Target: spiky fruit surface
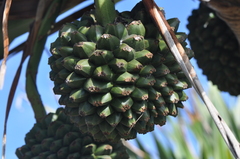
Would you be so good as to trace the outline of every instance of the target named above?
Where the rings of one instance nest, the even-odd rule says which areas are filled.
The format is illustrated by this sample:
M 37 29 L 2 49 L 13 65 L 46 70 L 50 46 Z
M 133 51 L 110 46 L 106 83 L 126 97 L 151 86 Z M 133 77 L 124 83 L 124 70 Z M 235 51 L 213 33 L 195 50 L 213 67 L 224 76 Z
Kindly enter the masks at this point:
M 224 21 L 217 17 L 216 13 L 212 10 L 203 4 L 200 4 L 199 9 L 193 10 L 192 15 L 188 19 L 189 23 L 187 26 L 189 30 L 189 39 L 191 47 L 194 51 L 198 66 L 203 70 L 203 74 L 207 76 L 208 80 L 212 81 L 213 84 L 217 85 L 219 90 L 228 92 L 232 95 L 239 95 L 240 93 L 240 57 L 238 42 L 233 33 Z
M 79 130 L 78 127 L 71 123 L 69 117 L 65 113 L 63 108 L 58 108 L 56 113 L 50 113 L 43 119 L 39 122 L 35 124 L 31 130 L 26 134 L 25 141 L 25 145 L 24 145 L 16 150 L 16 154 L 19 159 L 98 159 L 102 158 L 111 159 L 118 159 L 120 158 L 127 159 L 129 158 L 125 147 L 121 141 L 114 143 L 95 142 L 91 136 L 86 134 L 82 134 Z
M 82 19 L 71 24 L 66 24 L 59 33 L 59 37 L 51 46 L 52 57 L 49 58 L 49 63 L 52 69 L 50 76 L 55 83 L 54 92 L 61 95 L 59 103 L 65 106 L 73 122 L 78 124 L 81 132 L 87 132 L 93 136 L 96 141 L 117 141 L 121 138 L 128 139 L 136 138 L 137 133 L 146 133 L 154 130 L 154 124 L 165 125 L 167 115 L 177 116 L 177 107 L 183 107 L 182 101 L 187 100 L 187 95 L 182 91 L 190 86 L 180 67 L 173 57 L 157 29 L 146 12 L 142 3 L 138 3 L 129 13 L 128 11 L 120 13 L 113 24 L 109 24 L 105 27 L 98 25 L 94 15 L 94 11 L 85 14 Z M 176 33 L 179 39 L 189 56 L 194 55 L 186 46 L 186 33 Z M 177 30 L 179 23 L 178 18 L 168 20 L 171 26 Z

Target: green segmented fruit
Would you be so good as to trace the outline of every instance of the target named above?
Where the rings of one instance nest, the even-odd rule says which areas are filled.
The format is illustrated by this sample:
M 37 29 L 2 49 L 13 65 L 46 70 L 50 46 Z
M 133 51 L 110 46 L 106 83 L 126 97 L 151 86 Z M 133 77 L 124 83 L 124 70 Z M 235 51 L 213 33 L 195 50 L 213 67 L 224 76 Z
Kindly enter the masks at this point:
M 158 30 L 145 10 L 144 6 L 141 1 L 131 11 L 127 12 L 118 13 L 113 23 L 105 24 L 101 26 L 97 19 L 94 11 L 85 14 L 82 19 L 71 24 L 66 24 L 63 30 L 59 31 L 66 33 L 51 44 L 51 51 L 53 56 L 49 58 L 49 64 L 52 69 L 51 74 L 51 80 L 55 81 L 55 93 L 62 95 L 59 101 L 60 104 L 66 105 L 66 109 L 72 121 L 79 126 L 81 132 L 87 132 L 92 135 L 96 141 L 117 141 L 121 138 L 128 139 L 136 138 L 137 133 L 146 133 L 154 130 L 154 124 L 164 125 L 166 121 L 166 115 L 177 116 L 177 108 L 183 106 L 181 102 L 187 99 L 186 94 L 182 91 L 190 87 L 189 83 L 186 79 L 185 75 L 181 73 L 181 69 L 175 60 Z M 176 17 L 169 20 L 171 27 L 175 28 L 175 32 L 179 40 L 190 57 L 194 54 L 185 46 L 186 34 L 177 32 L 179 21 Z M 66 52 L 63 57 L 57 48 L 66 48 Z M 70 33 L 66 32 L 68 26 L 70 26 Z M 68 53 L 72 46 L 72 54 Z M 61 78 L 56 81 L 59 73 Z
M 42 120 L 35 124 L 31 130 L 26 134 L 25 141 L 25 145 L 24 145 L 16 150 L 16 154 L 19 159 L 47 159 L 55 158 L 69 159 L 73 158 L 84 159 L 88 156 L 93 156 L 96 158 L 100 158 L 104 156 L 105 158 L 116 159 L 121 158 L 128 159 L 129 157 L 124 146 L 121 141 L 113 142 L 96 142 L 90 135 L 79 132 L 78 127 L 72 123 L 70 121 L 69 117 L 65 113 L 64 108 L 58 108 L 55 113 L 50 113 L 43 118 Z M 103 127 L 104 129 L 109 130 L 109 127 Z M 92 129 L 91 128 L 92 132 L 97 129 Z
M 84 41 L 80 41 L 80 42 L 75 43 L 73 47 L 73 53 L 76 57 L 77 56 L 82 59 L 82 58 L 86 58 L 90 56 L 93 51 L 95 50 L 96 46 L 97 45 L 93 42 Z
M 219 90 L 227 92 L 232 95 L 236 96 L 240 94 L 240 76 L 239 72 L 240 68 L 239 61 L 240 61 L 239 46 L 238 42 L 234 34 L 225 22 L 220 19 L 214 11 L 206 6 L 202 3 L 200 3 L 199 8 L 192 11 L 192 15 L 188 19 L 189 39 L 191 47 L 194 51 L 196 60 L 199 67 L 203 70 L 203 74 L 207 76 L 207 79 L 217 86 Z
M 114 108 L 113 110 L 112 106 L 108 105 L 106 106 L 104 106 L 97 109 L 97 111 L 98 115 L 102 118 L 106 118 L 107 117 L 113 113 L 114 113 Z
M 112 103 L 111 101 L 111 105 L 116 111 L 120 112 L 124 112 L 130 109 L 133 104 L 133 101 L 131 97 L 124 97 L 122 98 L 117 98 L 113 99 Z

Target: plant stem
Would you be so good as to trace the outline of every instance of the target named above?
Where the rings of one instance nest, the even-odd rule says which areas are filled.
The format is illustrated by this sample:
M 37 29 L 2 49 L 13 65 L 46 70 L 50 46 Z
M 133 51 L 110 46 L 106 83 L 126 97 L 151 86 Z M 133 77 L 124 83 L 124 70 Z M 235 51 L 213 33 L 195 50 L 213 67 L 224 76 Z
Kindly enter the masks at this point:
M 50 30 L 52 25 L 55 21 L 60 12 L 61 5 L 65 3 L 67 1 L 63 0 L 55 0 L 51 2 L 50 6 L 46 7 L 48 8 L 46 13 L 44 15 L 44 10 L 40 12 L 40 11 L 37 13 L 42 13 L 41 15 L 39 14 L 38 18 L 36 18 L 27 43 L 28 47 L 25 51 L 29 53 L 31 55 L 28 63 L 26 77 L 26 90 L 28 98 L 31 104 L 32 108 L 34 112 L 36 121 L 38 121 L 46 115 L 46 111 L 43 104 L 39 93 L 37 88 L 36 79 L 39 64 L 42 54 L 48 35 L 49 30 Z

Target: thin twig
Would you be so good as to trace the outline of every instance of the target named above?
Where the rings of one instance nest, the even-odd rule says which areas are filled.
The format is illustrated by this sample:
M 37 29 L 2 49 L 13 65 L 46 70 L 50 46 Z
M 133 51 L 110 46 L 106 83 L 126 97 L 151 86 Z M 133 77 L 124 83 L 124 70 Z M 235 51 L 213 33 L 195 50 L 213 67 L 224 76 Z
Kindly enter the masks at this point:
M 199 80 L 195 71 L 186 55 L 184 50 L 178 41 L 175 35 L 164 17 L 158 7 L 153 0 L 143 0 L 144 4 L 149 12 L 151 16 L 154 20 L 159 30 L 162 34 L 166 42 L 172 53 L 184 72 L 184 73 L 195 89 L 198 94 L 204 102 L 210 114 L 213 119 L 223 138 L 225 142 L 229 148 L 235 158 L 240 158 L 240 150 L 239 143 L 232 132 L 229 128 L 216 109 L 206 94 Z
M 7 130 L 7 123 L 11 107 L 13 100 L 13 98 L 15 94 L 18 83 L 22 69 L 22 66 L 26 58 L 26 56 L 22 55 L 22 59 L 20 64 L 14 77 L 14 79 L 11 86 L 10 92 L 8 96 L 8 99 L 5 113 L 4 126 L 3 135 L 2 144 L 3 142 L 2 147 L 2 159 L 6 158 L 5 157 L 6 146 Z
M 4 84 L 4 80 L 6 71 L 6 62 L 9 52 L 9 45 L 8 28 L 8 19 L 11 5 L 12 1 L 13 0 L 7 0 L 5 4 L 3 15 L 2 22 L 2 30 L 3 38 L 4 54 L 4 60 L 2 62 L 0 70 L 0 88 L 1 90 Z
M 2 22 L 3 41 L 4 51 L 4 60 L 2 62 L 0 70 L 0 89 L 2 89 L 4 81 L 6 70 L 6 63 L 7 57 L 9 53 L 9 45 L 8 28 L 8 18 L 11 5 L 12 1 L 13 0 L 7 0 L 5 4 L 3 15 Z M 5 159 L 6 145 L 6 123 L 4 123 L 4 131 L 3 138 L 2 143 L 3 141 L 2 152 L 2 159 Z M 5 120 L 6 122 L 6 119 Z

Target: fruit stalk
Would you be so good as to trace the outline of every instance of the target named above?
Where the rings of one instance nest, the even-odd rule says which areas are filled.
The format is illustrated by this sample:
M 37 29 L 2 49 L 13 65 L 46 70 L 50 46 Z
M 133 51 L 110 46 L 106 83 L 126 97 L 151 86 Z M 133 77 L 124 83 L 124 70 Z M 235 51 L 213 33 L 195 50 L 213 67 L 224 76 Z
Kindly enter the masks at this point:
M 95 5 L 96 17 L 97 21 L 101 24 L 99 25 L 105 26 L 110 23 L 113 23 L 115 19 L 117 16 L 114 5 L 114 1 L 112 0 L 94 0 Z

